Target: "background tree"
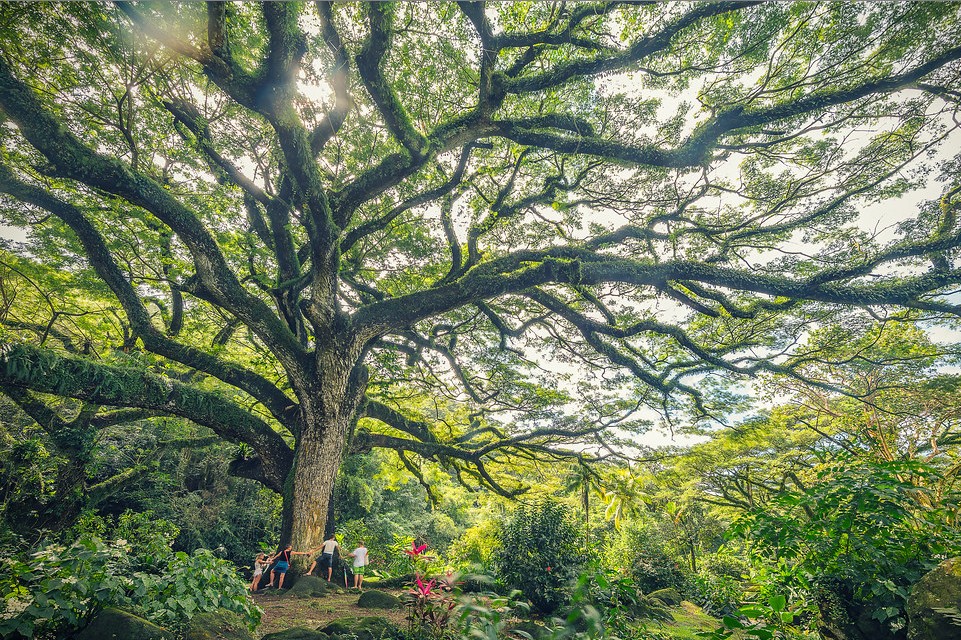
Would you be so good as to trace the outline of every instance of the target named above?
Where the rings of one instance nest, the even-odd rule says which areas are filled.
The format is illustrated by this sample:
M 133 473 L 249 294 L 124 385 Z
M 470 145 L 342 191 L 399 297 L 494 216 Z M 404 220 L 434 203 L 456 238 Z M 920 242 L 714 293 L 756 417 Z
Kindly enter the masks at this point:
M 87 353 L 66 355 L 43 330 L 10 324 L 0 366 L 3 386 L 186 418 L 257 452 L 232 470 L 284 495 L 283 540 L 305 548 L 321 539 L 331 491 L 344 451 L 383 447 L 438 462 L 459 478 L 512 496 L 525 487 L 499 471 L 511 459 L 624 456 L 617 440 L 646 425 L 645 407 L 673 418 L 687 405 L 700 417 L 719 413 L 705 376 L 716 370 L 731 378 L 772 371 L 810 383 L 801 366 L 820 356 L 797 346 L 802 335 L 852 309 L 880 316 L 908 308 L 930 323 L 959 313 L 948 294 L 958 281 L 957 159 L 949 151 L 957 138 L 959 28 L 954 4 L 867 5 L 718 3 L 641 6 L 630 3 L 298 4 L 121 4 L 8 5 L 0 9 L 1 186 L 6 224 L 30 229 L 20 253 L 50 259 L 114 302 L 97 317 L 116 316 L 123 335 L 84 329 Z M 937 198 L 903 211 L 893 228 L 870 224 L 870 208 L 922 187 Z M 63 316 L 45 323 L 64 334 Z

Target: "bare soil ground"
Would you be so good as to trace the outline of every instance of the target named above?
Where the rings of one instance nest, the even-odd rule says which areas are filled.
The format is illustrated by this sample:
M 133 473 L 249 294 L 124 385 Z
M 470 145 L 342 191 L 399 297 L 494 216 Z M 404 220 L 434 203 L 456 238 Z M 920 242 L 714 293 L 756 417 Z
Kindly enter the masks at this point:
M 256 632 L 258 638 L 268 634 L 296 627 L 316 629 L 336 619 L 344 617 L 356 617 L 379 616 L 387 618 L 400 628 L 406 628 L 406 610 L 402 608 L 390 610 L 378 609 L 366 609 L 356 606 L 360 593 L 356 591 L 330 591 L 326 596 L 310 598 L 300 598 L 289 596 L 286 589 L 279 592 L 275 590 L 262 590 L 253 595 L 254 602 L 264 611 L 261 623 Z M 397 596 L 401 594 L 401 590 L 382 589 Z

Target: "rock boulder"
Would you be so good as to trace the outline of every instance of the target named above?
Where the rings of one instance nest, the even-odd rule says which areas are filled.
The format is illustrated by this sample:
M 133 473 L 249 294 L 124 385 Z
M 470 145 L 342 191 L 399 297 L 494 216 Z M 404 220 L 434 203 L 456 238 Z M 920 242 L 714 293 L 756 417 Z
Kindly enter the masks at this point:
M 174 640 L 174 635 L 169 631 L 133 614 L 118 609 L 108 608 L 97 614 L 88 626 L 74 636 L 75 640 Z
M 348 617 L 337 619 L 319 630 L 324 633 L 332 640 L 404 640 L 405 634 L 385 618 L 377 616 L 369 617 Z
M 358 601 L 357 606 L 361 608 L 370 609 L 386 609 L 399 608 L 402 604 L 399 598 L 391 594 L 377 590 L 370 590 L 362 593 Z
M 944 561 L 924 576 L 913 587 L 908 600 L 907 611 L 909 620 L 908 640 L 961 640 L 961 581 L 961 557 L 955 557 Z
M 303 576 L 294 584 L 288 592 L 290 596 L 303 598 L 314 597 L 322 597 L 327 595 L 328 587 L 328 583 L 323 579 L 313 576 Z
M 254 636 L 247 627 L 244 618 L 235 612 L 220 609 L 216 611 L 197 614 L 191 620 L 184 640 L 254 640 Z

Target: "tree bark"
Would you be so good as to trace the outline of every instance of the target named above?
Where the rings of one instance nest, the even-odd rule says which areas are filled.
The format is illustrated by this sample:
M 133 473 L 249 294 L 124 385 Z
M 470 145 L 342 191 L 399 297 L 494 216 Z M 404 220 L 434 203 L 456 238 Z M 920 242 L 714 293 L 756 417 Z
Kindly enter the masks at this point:
M 322 542 L 328 511 L 330 489 L 336 479 L 346 440 L 346 432 L 341 437 L 341 424 L 328 424 L 324 430 L 312 429 L 302 438 L 295 456 L 293 490 L 291 494 L 291 535 L 290 542 L 296 551 L 304 551 Z M 327 437 L 320 437 L 320 431 L 327 431 Z
M 330 344 L 318 349 L 318 374 L 314 392 L 302 399 L 303 427 L 298 439 L 293 466 L 288 484 L 290 490 L 285 492 L 285 502 L 289 502 L 290 518 L 289 539 L 285 528 L 283 538 L 288 538 L 295 551 L 304 551 L 317 546 L 324 540 L 333 488 L 345 451 L 350 431 L 355 422 L 366 387 L 367 373 L 362 363 L 364 355 L 348 344 Z

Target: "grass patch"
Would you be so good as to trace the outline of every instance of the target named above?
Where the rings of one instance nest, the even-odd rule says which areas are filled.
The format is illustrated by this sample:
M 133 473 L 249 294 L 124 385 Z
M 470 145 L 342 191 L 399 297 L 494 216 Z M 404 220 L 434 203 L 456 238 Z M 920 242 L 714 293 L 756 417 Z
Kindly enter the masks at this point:
M 645 629 L 653 637 L 662 640 L 699 640 L 696 634 L 705 631 L 712 631 L 721 625 L 720 621 L 708 615 L 698 606 L 685 600 L 680 606 L 671 609 L 671 615 L 675 619 L 671 622 L 651 622 L 645 625 Z

